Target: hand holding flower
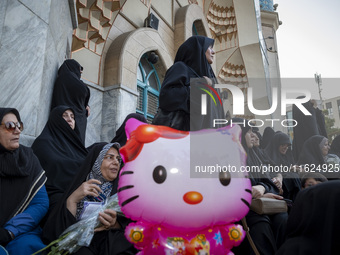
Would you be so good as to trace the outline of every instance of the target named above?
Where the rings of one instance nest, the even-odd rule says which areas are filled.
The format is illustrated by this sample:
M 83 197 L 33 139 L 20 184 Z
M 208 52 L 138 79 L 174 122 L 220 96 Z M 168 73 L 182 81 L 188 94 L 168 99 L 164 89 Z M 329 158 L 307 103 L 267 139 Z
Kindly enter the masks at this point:
M 107 230 L 115 228 L 120 228 L 120 226 L 117 220 L 117 212 L 111 209 L 107 209 L 102 212 L 100 212 L 98 218 L 101 224 L 99 227 L 95 228 L 94 232 L 99 232 L 105 230 Z

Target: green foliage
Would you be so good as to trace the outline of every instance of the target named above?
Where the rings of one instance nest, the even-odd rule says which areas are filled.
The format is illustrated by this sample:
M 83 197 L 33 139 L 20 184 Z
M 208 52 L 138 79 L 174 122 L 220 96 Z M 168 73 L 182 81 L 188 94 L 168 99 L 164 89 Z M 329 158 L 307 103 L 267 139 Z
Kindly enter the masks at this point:
M 338 135 L 340 134 L 340 128 L 338 128 L 334 127 L 335 119 L 329 117 L 327 109 L 325 110 L 323 110 L 323 112 L 325 119 L 325 124 L 328 137 L 330 144 L 334 138 Z

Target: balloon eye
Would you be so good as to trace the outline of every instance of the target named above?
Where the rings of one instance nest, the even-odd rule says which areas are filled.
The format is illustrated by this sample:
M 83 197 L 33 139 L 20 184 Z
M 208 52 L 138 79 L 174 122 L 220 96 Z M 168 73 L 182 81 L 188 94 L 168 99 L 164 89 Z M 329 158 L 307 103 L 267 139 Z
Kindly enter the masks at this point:
M 219 177 L 220 183 L 224 186 L 226 186 L 230 184 L 231 178 L 230 172 L 221 172 L 219 173 Z
M 155 167 L 155 168 L 153 172 L 153 178 L 155 182 L 159 184 L 163 183 L 166 179 L 167 175 L 166 169 L 162 166 L 159 166 Z

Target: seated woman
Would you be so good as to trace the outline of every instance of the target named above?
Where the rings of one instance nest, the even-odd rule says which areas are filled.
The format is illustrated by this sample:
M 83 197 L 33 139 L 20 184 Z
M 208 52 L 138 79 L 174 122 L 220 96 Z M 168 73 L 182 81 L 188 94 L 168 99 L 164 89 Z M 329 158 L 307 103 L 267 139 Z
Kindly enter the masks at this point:
M 77 126 L 72 108 L 65 106 L 59 106 L 53 109 L 45 126 L 41 134 L 37 137 L 32 146 L 33 151 L 39 160 L 46 173 L 47 178 L 46 187 L 50 201 L 50 210 L 52 210 L 55 205 L 61 198 L 63 194 L 69 187 L 77 171 L 87 155 L 87 151 L 81 140 L 79 130 Z
M 17 255 L 24 254 L 31 254 L 39 250 L 45 246 L 40 238 L 41 232 L 39 225 L 40 220 L 44 217 L 48 209 L 48 196 L 44 184 L 47 180 L 39 161 L 33 153 L 31 149 L 19 144 L 20 133 L 23 129 L 23 125 L 18 111 L 13 108 L 0 108 L 0 118 L 1 122 L 0 127 L 0 199 L 1 203 L 0 210 L 0 250 L 5 248 L 9 254 Z
M 275 254 L 276 250 L 282 244 L 285 239 L 286 225 L 288 214 L 286 213 L 280 213 L 269 215 L 260 215 L 250 210 L 246 217 L 246 220 L 250 230 L 250 234 L 257 248 L 261 255 L 270 255 Z M 233 118 L 231 122 L 239 124 L 242 130 L 242 135 L 241 142 L 243 147 L 247 153 L 247 167 L 249 167 L 249 176 L 252 186 L 252 195 L 253 199 L 264 197 L 279 199 L 283 199 L 283 197 L 279 195 L 279 190 L 271 179 L 270 175 L 266 172 L 262 173 L 258 171 L 263 163 L 253 149 L 255 138 L 254 134 L 252 131 L 251 126 L 248 125 L 246 120 L 239 118 Z M 234 254 L 249 254 L 250 252 L 247 246 L 247 242 L 243 242 L 240 246 L 240 248 L 233 249 Z
M 303 145 L 298 162 L 299 165 L 303 165 L 306 172 L 319 172 L 323 174 L 327 179 L 334 178 L 339 178 L 339 167 L 340 161 L 339 157 L 333 154 L 328 153 L 330 148 L 329 145 L 328 140 L 325 136 L 315 135 L 306 140 L 306 141 Z
M 288 170 L 295 165 L 293 156 L 291 148 L 291 142 L 288 135 L 282 132 L 278 131 L 274 135 L 265 149 L 265 154 L 271 159 L 275 166 L 286 167 L 287 171 Z M 282 184 L 283 196 L 291 200 L 294 200 L 297 194 L 301 189 L 301 184 L 299 174 L 292 172 L 282 171 L 282 175 L 283 179 Z
M 296 199 L 288 220 L 287 229 L 287 239 L 276 254 L 277 255 L 303 255 L 307 254 L 316 255 L 330 255 L 339 254 L 340 248 L 340 234 L 339 230 L 340 222 L 340 205 L 339 201 L 340 191 L 340 180 L 335 181 L 331 181 L 319 184 L 301 191 L 298 195 Z
M 314 186 L 321 183 L 328 181 L 326 177 L 319 173 L 305 173 L 301 178 L 301 183 L 302 189 L 303 189 Z
M 66 228 L 75 223 L 84 216 L 86 206 L 89 202 L 102 201 L 116 193 L 118 185 L 118 174 L 121 167 L 121 160 L 119 152 L 120 147 L 118 143 L 100 143 L 93 146 L 92 149 L 75 177 L 70 189 L 65 194 L 63 198 L 49 216 L 43 230 L 43 237 L 46 242 L 50 242 L 58 238 L 59 236 Z M 83 247 L 75 254 L 135 254 L 136 252 L 132 244 L 125 239 L 124 233 L 124 229 L 130 221 L 126 218 L 118 215 L 114 210 L 108 209 L 98 215 L 100 221 L 103 225 L 95 230 L 95 234 L 89 247 Z

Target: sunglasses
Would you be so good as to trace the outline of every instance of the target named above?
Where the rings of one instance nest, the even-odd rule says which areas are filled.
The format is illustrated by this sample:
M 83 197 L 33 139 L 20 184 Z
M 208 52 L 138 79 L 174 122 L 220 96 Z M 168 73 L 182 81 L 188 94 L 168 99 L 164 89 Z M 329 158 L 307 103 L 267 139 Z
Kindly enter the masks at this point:
M 16 123 L 12 121 L 8 121 L 10 122 L 1 123 L 1 125 L 4 125 L 7 130 L 11 132 L 12 132 L 17 128 L 21 131 L 23 131 L 24 127 L 22 122 L 16 122 Z

